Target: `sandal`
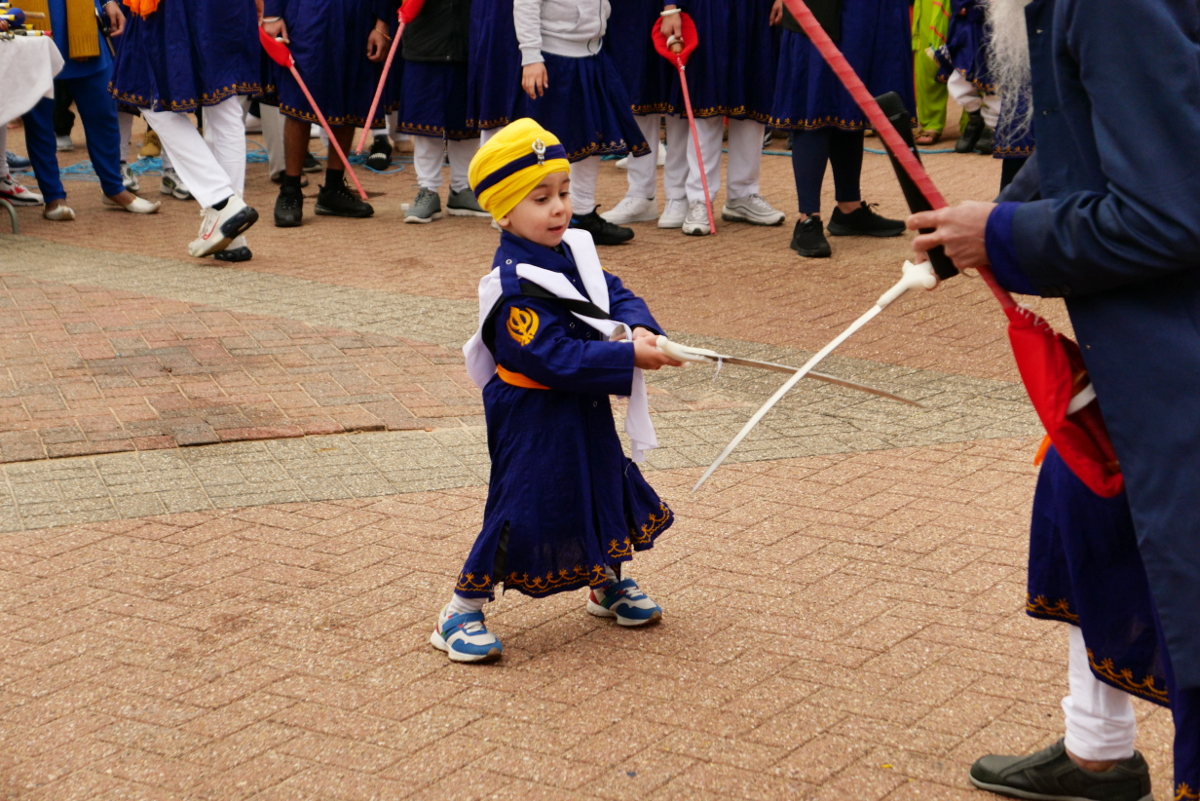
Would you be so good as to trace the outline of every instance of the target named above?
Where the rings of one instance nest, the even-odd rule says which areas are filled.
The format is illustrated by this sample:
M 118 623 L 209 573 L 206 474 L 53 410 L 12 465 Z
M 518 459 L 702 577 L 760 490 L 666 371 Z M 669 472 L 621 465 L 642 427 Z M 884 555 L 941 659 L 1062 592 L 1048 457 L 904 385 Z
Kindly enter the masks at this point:
M 936 144 L 942 138 L 942 132 L 933 130 L 922 130 L 917 133 L 915 140 L 915 144 L 919 146 L 930 146 Z

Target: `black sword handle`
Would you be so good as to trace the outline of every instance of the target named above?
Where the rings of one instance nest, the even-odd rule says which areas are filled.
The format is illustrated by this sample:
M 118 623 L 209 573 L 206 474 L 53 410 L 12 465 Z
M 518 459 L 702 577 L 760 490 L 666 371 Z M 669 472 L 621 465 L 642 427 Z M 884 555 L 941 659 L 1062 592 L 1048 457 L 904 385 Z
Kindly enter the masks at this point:
M 891 124 L 903 139 L 915 157 L 920 161 L 920 155 L 914 143 L 911 126 L 911 116 L 899 95 L 893 91 L 875 98 Z M 932 210 L 932 206 L 909 176 L 895 156 L 889 151 L 889 157 L 909 207 L 913 213 Z M 950 258 L 946 256 L 943 246 L 939 246 L 926 253 L 937 276 L 943 280 L 953 277 L 959 273 Z M 919 233 L 930 233 L 936 229 L 922 228 Z

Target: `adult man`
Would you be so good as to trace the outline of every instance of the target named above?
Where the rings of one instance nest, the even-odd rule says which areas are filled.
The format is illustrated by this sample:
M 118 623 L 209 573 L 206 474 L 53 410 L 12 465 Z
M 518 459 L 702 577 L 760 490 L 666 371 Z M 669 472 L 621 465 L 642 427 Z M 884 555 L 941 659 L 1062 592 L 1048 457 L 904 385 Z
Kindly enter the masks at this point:
M 1200 131 L 1200 1 L 1035 0 L 1025 9 L 1032 71 L 1032 109 L 1039 149 L 996 204 L 974 203 L 911 217 L 908 226 L 938 229 L 914 241 L 919 253 L 941 243 L 960 268 L 990 262 L 998 280 L 1013 292 L 1064 297 L 1127 484 L 1132 553 L 1125 562 L 1143 562 L 1148 617 L 1161 633 L 1161 662 L 1154 670 L 1164 676 L 1176 721 L 1176 799 L 1196 799 L 1200 790 L 1199 728 L 1186 709 L 1200 698 L 1200 520 L 1193 507 L 1200 487 L 1200 427 L 1195 424 L 1200 371 L 1200 167 L 1193 150 Z M 1131 723 L 1112 698 L 1098 698 L 1109 687 L 1163 691 L 1161 684 L 1107 670 L 1084 623 L 1081 642 L 1072 644 L 1072 707 L 1076 694 L 1076 655 L 1103 679 L 1083 747 L 1114 746 L 1114 753 L 1088 759 L 1066 742 L 1024 760 L 998 758 L 972 769 L 973 780 L 999 792 L 1024 797 L 1140 798 L 1149 794 L 1149 783 L 1117 791 L 1101 787 L 1114 771 L 1136 768 L 1118 752 L 1132 747 Z M 1103 508 L 1071 488 L 1071 476 L 1054 467 L 1059 479 L 1052 491 L 1070 493 L 1069 526 L 1081 525 L 1080 508 Z M 1068 550 L 1065 561 L 1076 587 L 1090 590 L 1101 575 Z M 1120 508 L 1109 508 L 1090 523 L 1106 542 L 1120 542 Z M 1074 779 L 1053 784 L 1074 771 Z

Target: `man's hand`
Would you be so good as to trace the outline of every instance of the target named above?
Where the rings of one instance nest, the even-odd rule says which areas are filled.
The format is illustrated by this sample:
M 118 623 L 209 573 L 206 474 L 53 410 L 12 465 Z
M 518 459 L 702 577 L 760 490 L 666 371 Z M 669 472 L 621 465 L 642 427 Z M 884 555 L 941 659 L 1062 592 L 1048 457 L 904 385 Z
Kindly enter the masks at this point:
M 681 362 L 674 360 L 658 349 L 653 339 L 638 336 L 635 329 L 635 337 L 633 343 L 635 354 L 635 366 L 645 370 L 656 370 L 664 366 L 682 366 Z
M 6 20 L 0 19 L 0 32 L 4 32 L 9 29 L 9 25 Z
M 531 99 L 537 99 L 543 95 L 545 90 L 548 86 L 548 74 L 544 63 L 540 62 L 526 65 L 522 71 L 522 88 Z
M 376 25 L 368 36 L 367 49 L 367 55 L 369 61 L 376 62 L 383 61 L 386 56 L 390 46 L 390 37 L 384 23 L 377 21 Z M 380 30 L 383 25 L 384 29 Z
M 682 37 L 683 30 L 681 14 L 672 14 L 661 18 L 660 29 L 663 35 L 668 39 L 673 36 Z M 664 6 L 664 10 L 676 8 L 675 4 L 668 4 Z
M 781 23 L 783 18 L 783 0 L 775 0 L 769 14 L 769 25 L 773 26 Z
M 270 22 L 263 22 L 263 27 L 267 34 L 274 38 L 279 39 L 286 44 L 290 44 L 286 22 L 282 19 Z
M 996 204 L 988 202 L 968 201 L 954 207 L 918 213 L 909 217 L 905 223 L 909 230 L 928 228 L 936 229 L 931 233 L 918 236 L 912 243 L 919 260 L 925 260 L 928 251 L 940 245 L 944 246 L 945 252 L 959 270 L 975 268 L 988 263 L 985 241 L 987 221 Z
M 112 37 L 120 36 L 123 32 L 125 28 L 125 18 L 120 8 L 120 4 L 115 0 L 110 0 L 104 6 L 104 10 L 108 18 L 110 28 L 108 34 Z

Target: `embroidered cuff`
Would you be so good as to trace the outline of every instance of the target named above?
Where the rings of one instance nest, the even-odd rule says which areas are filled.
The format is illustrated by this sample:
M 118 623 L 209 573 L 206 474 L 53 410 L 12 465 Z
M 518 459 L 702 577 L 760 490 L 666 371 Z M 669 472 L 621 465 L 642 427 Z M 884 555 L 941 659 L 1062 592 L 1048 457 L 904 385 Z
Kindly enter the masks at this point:
M 1020 268 L 1013 236 L 1013 217 L 1020 203 L 1012 202 L 1004 202 L 997 205 L 989 216 L 986 227 L 985 244 L 991 268 L 998 282 L 1007 290 L 1021 294 L 1034 295 L 1041 295 L 1029 278 Z

